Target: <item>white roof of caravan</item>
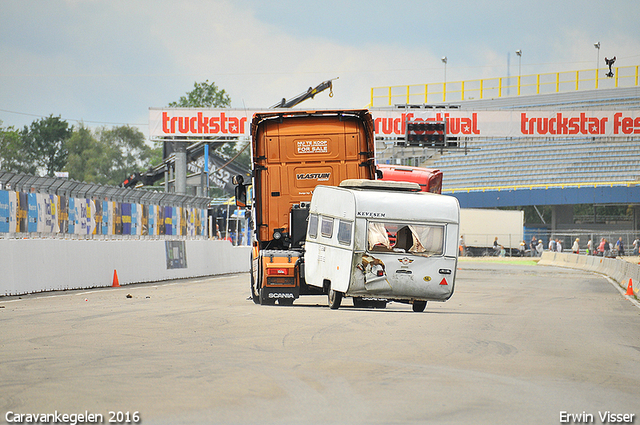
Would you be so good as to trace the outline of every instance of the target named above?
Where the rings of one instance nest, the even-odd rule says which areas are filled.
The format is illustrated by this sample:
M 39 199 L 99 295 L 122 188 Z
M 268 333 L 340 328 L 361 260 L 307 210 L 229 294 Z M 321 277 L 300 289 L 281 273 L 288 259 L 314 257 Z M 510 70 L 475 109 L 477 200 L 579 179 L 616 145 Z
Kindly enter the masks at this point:
M 360 189 L 325 186 L 317 186 L 314 195 L 311 206 L 311 212 L 326 211 L 330 214 L 333 209 L 343 210 L 348 204 L 355 205 L 355 218 L 362 218 L 416 221 L 429 221 L 455 223 L 459 223 L 459 206 L 458 201 L 455 197 L 424 192 L 396 191 L 385 189 Z M 344 196 L 349 192 L 353 197 L 355 203 L 345 201 Z M 353 212 L 345 214 L 338 214 L 338 216 L 351 216 Z M 342 192 L 339 196 L 337 192 Z
M 358 179 L 348 179 L 342 181 L 339 186 L 346 188 L 374 189 L 383 190 L 420 191 L 422 187 L 417 183 L 407 182 L 389 181 Z

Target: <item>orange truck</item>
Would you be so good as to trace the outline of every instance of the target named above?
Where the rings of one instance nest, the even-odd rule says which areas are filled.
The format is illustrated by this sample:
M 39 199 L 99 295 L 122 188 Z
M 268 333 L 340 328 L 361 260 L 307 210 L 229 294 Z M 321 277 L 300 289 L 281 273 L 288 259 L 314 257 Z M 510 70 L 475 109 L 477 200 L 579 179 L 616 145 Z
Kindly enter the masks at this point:
M 251 127 L 252 147 L 252 203 L 247 202 L 247 186 L 241 176 L 236 177 L 236 204 L 251 209 L 252 225 L 255 236 L 253 244 L 251 263 L 251 296 L 255 303 L 291 305 L 300 295 L 321 295 L 323 290 L 306 284 L 304 276 L 304 247 L 310 203 L 316 185 L 337 186 L 345 179 L 375 179 L 374 139 L 373 120 L 368 110 L 356 110 L 274 111 L 254 114 Z

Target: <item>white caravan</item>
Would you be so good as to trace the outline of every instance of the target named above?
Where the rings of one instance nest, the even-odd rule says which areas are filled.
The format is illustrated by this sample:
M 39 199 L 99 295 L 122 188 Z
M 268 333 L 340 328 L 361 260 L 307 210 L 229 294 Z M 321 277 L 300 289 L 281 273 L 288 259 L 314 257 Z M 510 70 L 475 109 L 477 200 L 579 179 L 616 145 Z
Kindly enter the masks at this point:
M 411 303 L 415 312 L 424 311 L 428 300 L 445 301 L 453 295 L 458 255 L 459 222 L 460 210 L 457 198 L 419 191 L 419 185 L 413 183 L 364 180 L 345 180 L 338 187 L 316 186 L 311 201 L 305 247 L 305 277 L 307 284 L 321 288 L 329 295 L 329 306 L 333 309 L 339 308 L 343 296 L 351 296 L 356 307 L 384 307 L 388 301 Z

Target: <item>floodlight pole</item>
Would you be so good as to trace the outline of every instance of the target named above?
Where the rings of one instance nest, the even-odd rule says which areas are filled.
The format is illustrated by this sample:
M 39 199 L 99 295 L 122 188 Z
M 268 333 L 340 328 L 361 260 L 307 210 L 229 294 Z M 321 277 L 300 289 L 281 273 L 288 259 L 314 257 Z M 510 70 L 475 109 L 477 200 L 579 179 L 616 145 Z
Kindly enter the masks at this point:
M 444 64 L 444 74 L 443 93 L 443 102 L 446 101 L 446 70 L 448 58 L 445 56 L 441 58 L 441 60 Z
M 518 81 L 518 85 L 517 92 L 518 96 L 520 95 L 521 87 L 521 61 L 522 51 L 523 50 L 519 49 L 515 52 L 519 59 L 519 68 Z
M 600 43 L 599 41 L 595 43 L 594 42 L 594 46 L 597 50 L 597 58 L 595 74 L 595 87 L 597 90 L 598 86 L 598 75 L 599 59 Z

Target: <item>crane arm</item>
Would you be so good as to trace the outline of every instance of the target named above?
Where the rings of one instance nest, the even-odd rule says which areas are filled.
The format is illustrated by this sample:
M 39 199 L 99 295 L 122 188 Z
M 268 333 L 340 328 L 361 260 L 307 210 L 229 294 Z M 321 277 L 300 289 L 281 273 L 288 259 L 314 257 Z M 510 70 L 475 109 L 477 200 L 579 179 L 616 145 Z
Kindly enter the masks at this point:
M 278 103 L 270 107 L 272 108 L 291 108 L 307 99 L 312 98 L 317 94 L 327 89 L 331 89 L 329 96 L 331 97 L 333 96 L 332 87 L 332 81 L 336 79 L 327 80 L 321 83 L 314 88 L 311 87 L 306 91 L 293 98 L 288 100 L 288 101 L 284 98 Z

